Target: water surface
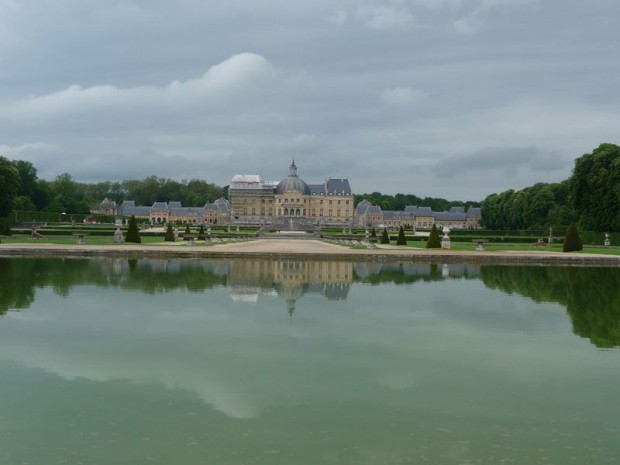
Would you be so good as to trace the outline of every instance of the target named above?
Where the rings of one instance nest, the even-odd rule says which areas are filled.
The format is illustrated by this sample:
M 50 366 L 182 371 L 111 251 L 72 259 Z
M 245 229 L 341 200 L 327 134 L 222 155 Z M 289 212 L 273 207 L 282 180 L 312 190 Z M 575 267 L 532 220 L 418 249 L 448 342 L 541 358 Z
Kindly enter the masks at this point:
M 620 269 L 603 268 L 529 267 L 240 260 L 230 261 L 0 258 L 0 464 L 408 464 L 413 463 L 470 464 L 521 464 L 616 463 L 620 460 L 620 404 L 618 397 L 620 382 Z

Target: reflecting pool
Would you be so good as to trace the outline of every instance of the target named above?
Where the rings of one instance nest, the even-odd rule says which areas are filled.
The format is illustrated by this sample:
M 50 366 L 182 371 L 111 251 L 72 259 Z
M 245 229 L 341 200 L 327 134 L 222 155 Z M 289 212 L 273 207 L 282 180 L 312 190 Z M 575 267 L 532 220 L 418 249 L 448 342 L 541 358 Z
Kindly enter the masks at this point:
M 0 464 L 297 464 L 604 464 L 620 462 L 620 268 L 480 266 L 459 264 L 371 263 L 276 260 L 164 260 L 0 258 Z

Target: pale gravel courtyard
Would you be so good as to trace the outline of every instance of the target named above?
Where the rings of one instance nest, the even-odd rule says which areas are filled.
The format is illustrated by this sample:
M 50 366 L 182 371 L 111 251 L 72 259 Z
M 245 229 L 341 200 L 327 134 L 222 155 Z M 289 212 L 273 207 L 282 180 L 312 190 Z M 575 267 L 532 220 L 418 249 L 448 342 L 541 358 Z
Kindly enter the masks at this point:
M 145 257 L 226 258 L 244 256 L 255 258 L 320 259 L 376 261 L 420 261 L 441 263 L 446 262 L 509 263 L 591 265 L 620 266 L 620 256 L 590 254 L 584 253 L 566 253 L 554 251 L 462 251 L 405 247 L 390 245 L 378 245 L 376 249 L 352 248 L 348 246 L 335 244 L 316 239 L 261 238 L 238 242 L 189 245 L 185 242 L 148 244 L 94 245 L 70 245 L 35 243 L 0 244 L 0 256 L 30 255 L 45 256 L 86 256 Z

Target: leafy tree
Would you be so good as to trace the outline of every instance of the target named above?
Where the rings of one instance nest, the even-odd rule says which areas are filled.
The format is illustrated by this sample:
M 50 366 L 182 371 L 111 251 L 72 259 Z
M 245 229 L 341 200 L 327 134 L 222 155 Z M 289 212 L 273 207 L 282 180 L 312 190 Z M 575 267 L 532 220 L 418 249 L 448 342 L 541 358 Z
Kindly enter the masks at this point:
M 0 218 L 4 218 L 8 216 L 13 209 L 13 204 L 14 198 L 18 195 L 20 187 L 20 176 L 18 171 L 12 163 L 6 158 L 0 156 Z
M 132 215 L 129 221 L 128 229 L 126 235 L 125 242 L 137 243 L 141 243 L 141 239 L 137 223 L 135 216 Z
M 30 197 L 22 195 L 15 197 L 13 201 L 13 207 L 15 210 L 28 211 L 34 211 L 37 209 Z
M 20 196 L 33 197 L 37 183 L 37 169 L 29 162 L 21 160 L 15 160 L 11 162 L 18 172 L 20 179 L 20 186 L 18 195 Z
M 404 230 L 403 226 L 400 226 L 399 232 L 396 244 L 396 245 L 400 246 L 408 244 L 407 243 L 405 236 Z
M 612 144 L 602 144 L 590 154 L 586 154 L 576 160 L 572 175 L 569 180 L 572 203 L 579 216 L 581 226 L 586 230 L 602 231 L 620 231 L 620 147 Z
M 436 224 L 433 224 L 431 231 L 427 240 L 426 247 L 427 248 L 441 248 L 441 243 L 438 229 L 437 228 Z
M 175 238 L 172 226 L 172 223 L 168 222 L 165 234 L 165 236 L 164 240 L 167 241 L 171 242 L 175 242 Z
M 389 244 L 390 242 L 389 235 L 386 227 L 384 229 L 381 236 L 380 243 L 383 244 Z
M 575 221 L 569 225 L 569 226 L 566 232 L 563 245 L 563 251 L 566 252 L 578 251 L 583 250 L 583 246 Z

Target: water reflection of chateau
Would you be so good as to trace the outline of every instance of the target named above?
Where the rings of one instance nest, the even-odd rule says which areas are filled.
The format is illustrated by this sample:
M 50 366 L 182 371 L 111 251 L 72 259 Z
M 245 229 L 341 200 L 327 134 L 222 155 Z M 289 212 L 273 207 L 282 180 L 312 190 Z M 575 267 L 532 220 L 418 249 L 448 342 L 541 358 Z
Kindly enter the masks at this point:
M 102 258 L 97 260 L 85 259 L 54 260 L 50 259 L 0 259 L 0 270 L 10 283 L 0 289 L 0 315 L 10 308 L 26 308 L 34 299 L 34 287 L 52 286 L 60 295 L 68 295 L 72 286 L 88 284 L 127 289 L 137 289 L 150 294 L 175 291 L 200 292 L 217 287 L 227 286 L 233 302 L 256 302 L 263 296 L 278 296 L 285 301 L 288 312 L 293 314 L 297 301 L 307 294 L 319 295 L 329 301 L 345 301 L 354 282 L 372 284 L 388 282 L 400 284 L 440 280 L 451 278 L 476 278 L 480 271 L 478 266 L 463 264 L 440 265 L 413 263 L 356 263 L 340 261 L 315 261 L 248 259 L 214 260 L 144 259 Z
M 277 261 L 236 259 L 230 261 L 229 282 L 230 295 L 233 300 L 240 302 L 255 302 L 263 295 L 277 295 L 286 300 L 288 313 L 292 315 L 295 309 L 295 302 L 307 293 L 318 293 L 328 300 L 346 300 L 353 278 L 353 264 L 349 262 L 282 260 Z
M 89 258 L 0 258 L 0 275 L 3 279 L 0 289 L 0 317 L 8 312 L 27 308 L 34 302 L 39 289 L 48 288 L 58 295 L 68 296 L 73 288 L 86 285 L 134 290 L 149 294 L 176 292 L 204 293 L 208 289 L 228 287 L 232 299 L 238 302 L 256 302 L 262 295 L 279 296 L 286 301 L 289 311 L 294 310 L 296 302 L 307 293 L 316 293 L 330 300 L 346 300 L 353 283 L 363 285 L 393 284 L 402 285 L 458 279 L 478 279 L 487 287 L 511 294 L 516 293 L 530 298 L 537 302 L 556 302 L 567 308 L 575 334 L 587 338 L 598 347 L 620 347 L 620 273 L 617 268 L 571 267 L 502 266 L 457 264 L 384 263 L 374 262 L 355 263 L 345 262 L 280 260 L 220 260 Z M 412 287 L 412 299 L 416 290 Z
M 293 314 L 296 302 L 306 294 L 313 293 L 321 295 L 327 300 L 342 301 L 346 300 L 353 281 L 372 283 L 387 281 L 398 283 L 410 283 L 418 281 L 439 280 L 449 278 L 476 278 L 479 274 L 479 266 L 464 264 L 439 265 L 415 263 L 357 263 L 337 261 L 316 261 L 282 260 L 276 261 L 236 259 L 230 261 L 228 284 L 231 297 L 236 302 L 257 302 L 262 295 L 279 296 L 286 301 L 288 313 Z

